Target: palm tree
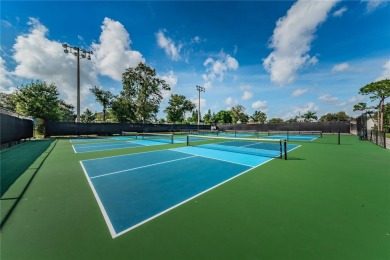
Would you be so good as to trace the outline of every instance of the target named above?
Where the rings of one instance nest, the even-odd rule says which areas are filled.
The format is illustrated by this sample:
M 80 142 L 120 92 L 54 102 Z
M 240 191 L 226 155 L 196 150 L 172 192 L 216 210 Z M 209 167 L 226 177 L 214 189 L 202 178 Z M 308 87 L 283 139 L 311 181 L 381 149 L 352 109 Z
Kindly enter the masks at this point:
M 310 122 L 313 120 L 311 119 L 316 120 L 319 118 L 316 116 L 316 112 L 307 111 L 309 112 L 306 113 L 302 116 L 305 120 L 305 122 Z

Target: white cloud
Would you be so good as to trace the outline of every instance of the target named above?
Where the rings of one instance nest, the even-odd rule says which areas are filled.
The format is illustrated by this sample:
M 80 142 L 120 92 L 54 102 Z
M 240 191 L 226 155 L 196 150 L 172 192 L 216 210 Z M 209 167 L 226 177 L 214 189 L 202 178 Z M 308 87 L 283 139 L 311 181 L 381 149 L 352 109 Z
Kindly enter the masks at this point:
M 170 38 L 165 36 L 164 34 L 165 30 L 159 30 L 159 31 L 156 35 L 158 46 L 162 48 L 165 52 L 171 59 L 176 61 L 180 59 L 180 51 L 182 47 L 182 44 L 175 44 L 175 42 Z M 200 38 L 195 38 L 198 40 L 200 40 Z
M 216 60 L 210 57 L 205 60 L 204 65 L 206 68 L 206 73 L 208 74 L 203 74 L 202 77 L 205 81 L 208 81 L 213 80 L 217 78 L 218 80 L 223 81 L 225 73 L 232 70 L 234 71 L 238 69 L 239 65 L 238 61 L 233 57 L 232 58 L 229 54 L 225 54 L 222 50 Z
M 292 94 L 293 97 L 296 97 L 301 95 L 309 91 L 309 89 L 307 88 L 303 89 L 296 89 Z
M 329 94 L 326 94 L 319 96 L 319 99 L 327 103 L 333 103 L 337 101 L 338 99 L 338 98 L 333 96 Z
M 252 93 L 248 91 L 244 91 L 243 96 L 240 98 L 243 100 L 248 100 L 252 98 L 253 96 L 253 94 Z
M 13 92 L 14 88 L 12 80 L 10 78 L 10 73 L 11 72 L 7 71 L 6 64 L 5 60 L 1 57 L 0 58 L 0 92 L 9 93 Z
M 337 64 L 333 66 L 332 71 L 333 72 L 339 72 L 346 71 L 351 69 L 350 65 L 348 63 L 344 62 L 344 63 Z
M 384 69 L 380 77 L 379 77 L 375 80 L 378 81 L 385 79 L 390 79 L 390 60 L 389 60 L 383 65 L 383 69 Z
M 375 11 L 379 6 L 384 5 L 389 1 L 381 0 L 363 0 L 360 2 L 363 2 L 367 4 L 366 9 L 367 12 L 369 13 Z
M 11 28 L 12 26 L 12 25 L 9 21 L 3 20 L 1 20 L 1 25 L 7 28 Z
M 365 102 L 366 101 L 366 97 L 362 96 L 355 96 L 351 98 L 348 101 L 337 104 L 337 107 L 345 107 L 350 108 L 354 105 L 361 102 Z
M 162 91 L 162 95 L 164 99 L 170 98 L 171 93 L 174 92 L 174 89 L 177 84 L 177 80 L 178 80 L 173 71 L 171 70 L 167 75 L 163 75 L 158 77 L 162 79 L 170 86 L 171 90 L 164 90 Z
M 190 43 L 192 44 L 193 43 L 199 44 L 202 40 L 199 36 L 195 36 L 193 39 L 192 38 Z
M 314 40 L 317 27 L 327 19 L 328 13 L 338 0 L 320 1 L 311 1 L 299 0 L 288 10 L 287 15 L 279 19 L 277 23 L 271 38 L 270 47 L 274 49 L 263 62 L 264 69 L 270 73 L 271 81 L 277 84 L 282 85 L 294 81 L 297 71 L 305 66 L 314 64 L 318 62 L 317 57 L 311 57 L 308 53 L 311 48 L 311 42 Z
M 341 17 L 347 10 L 347 8 L 345 7 L 343 7 L 339 9 L 334 12 L 333 11 L 333 16 L 336 17 Z
M 106 17 L 101 27 L 102 31 L 99 40 L 100 43 L 91 44 L 94 51 L 94 57 L 96 57 L 96 64 L 99 74 L 107 76 L 115 80 L 120 81 L 124 72 L 128 68 L 134 68 L 141 62 L 145 62 L 145 60 L 140 52 L 131 50 L 130 47 L 131 42 L 129 34 L 122 24 L 119 22 Z
M 203 87 L 207 90 L 211 88 L 212 88 L 212 83 L 210 81 L 206 81 L 203 85 Z
M 46 36 L 48 29 L 40 23 L 38 19 L 30 18 L 28 23 L 31 27 L 28 33 L 17 37 L 13 46 L 14 53 L 13 58 L 17 64 L 13 73 L 13 75 L 23 79 L 40 80 L 47 82 L 48 84 L 55 83 L 63 99 L 68 103 L 76 105 L 76 58 L 72 55 L 68 55 L 64 53 L 61 43 L 49 40 Z M 90 94 L 89 88 L 97 84 L 96 72 L 93 61 L 82 59 L 80 62 L 81 94 L 81 102 Z
M 267 101 L 257 101 L 253 103 L 252 103 L 251 107 L 254 109 L 258 109 L 265 108 L 267 104 Z
M 230 106 L 231 105 L 233 104 L 233 98 L 231 97 L 227 97 L 229 98 L 226 98 L 224 102 L 225 104 Z

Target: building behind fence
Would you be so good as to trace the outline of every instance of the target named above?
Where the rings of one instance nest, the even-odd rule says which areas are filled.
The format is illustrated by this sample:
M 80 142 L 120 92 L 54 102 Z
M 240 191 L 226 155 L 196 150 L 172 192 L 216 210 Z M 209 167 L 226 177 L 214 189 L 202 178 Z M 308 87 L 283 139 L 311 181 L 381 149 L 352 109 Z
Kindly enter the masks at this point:
M 0 126 L 1 124 L 0 130 L 1 148 L 6 148 L 21 142 L 22 140 L 29 139 L 33 137 L 33 130 L 34 124 L 32 118 L 22 116 L 10 111 L 0 108 Z

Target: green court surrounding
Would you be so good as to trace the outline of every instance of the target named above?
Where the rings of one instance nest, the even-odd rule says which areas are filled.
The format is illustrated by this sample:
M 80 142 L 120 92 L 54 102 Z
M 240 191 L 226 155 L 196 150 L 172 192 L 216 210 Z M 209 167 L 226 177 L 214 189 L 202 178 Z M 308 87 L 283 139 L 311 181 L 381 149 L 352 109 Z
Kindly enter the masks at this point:
M 337 135 L 325 135 L 313 141 L 290 141 L 301 146 L 288 154 L 288 160 L 275 159 L 248 172 L 116 238 L 112 238 L 80 164 L 82 160 L 182 147 L 186 144 L 171 144 L 82 153 L 75 153 L 69 139 L 32 141 L 1 152 L 1 180 L 9 179 L 10 167 L 18 166 L 20 172 L 25 171 L 1 198 L 1 218 L 9 211 L 18 196 L 22 196 L 1 230 L 0 259 L 209 259 L 390 259 L 390 151 L 366 141 L 359 141 L 357 136 L 342 136 L 341 145 L 337 145 Z M 27 159 L 22 167 L 20 159 Z M 22 192 L 31 179 L 28 189 Z

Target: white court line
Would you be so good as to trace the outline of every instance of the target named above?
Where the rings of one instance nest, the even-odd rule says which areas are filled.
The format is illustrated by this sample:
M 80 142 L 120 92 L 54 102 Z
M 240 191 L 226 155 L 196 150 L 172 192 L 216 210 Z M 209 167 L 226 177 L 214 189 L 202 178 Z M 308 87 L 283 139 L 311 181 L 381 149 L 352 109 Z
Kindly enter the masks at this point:
M 163 164 L 169 163 L 182 160 L 193 158 L 198 156 L 190 156 L 188 157 L 178 159 L 161 162 L 153 164 L 146 165 L 138 167 L 127 169 L 119 171 L 109 173 L 105 174 L 98 175 L 96 176 L 90 177 L 90 179 L 98 178 L 111 175 L 117 174 L 119 173 L 131 171 L 144 168 L 150 167 Z
M 113 238 L 117 235 L 109 217 L 105 209 L 95 188 L 92 183 L 82 162 L 81 160 L 80 163 L 83 170 L 87 180 L 91 188 L 97 202 L 102 213 L 109 230 L 110 233 Z

